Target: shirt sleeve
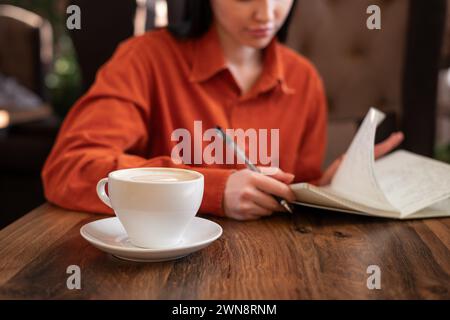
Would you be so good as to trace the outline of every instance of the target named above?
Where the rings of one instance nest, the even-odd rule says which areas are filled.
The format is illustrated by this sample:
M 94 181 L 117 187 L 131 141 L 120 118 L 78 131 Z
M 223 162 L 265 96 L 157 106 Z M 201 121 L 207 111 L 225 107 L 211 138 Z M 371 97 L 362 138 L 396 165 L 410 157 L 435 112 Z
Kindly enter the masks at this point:
M 43 167 L 42 174 L 45 196 L 52 203 L 71 210 L 112 214 L 112 210 L 100 201 L 96 192 L 96 184 L 102 178 L 107 177 L 109 172 L 120 169 L 140 167 L 180 167 L 195 170 L 203 174 L 205 179 L 205 190 L 200 212 L 223 215 L 222 201 L 226 182 L 232 170 L 223 169 L 190 167 L 185 165 L 175 165 L 169 155 L 146 159 L 149 141 L 158 137 L 150 137 L 148 128 L 151 115 L 151 94 L 152 80 L 148 73 L 151 68 L 150 63 L 140 57 L 139 46 L 131 40 L 120 47 L 110 61 L 99 71 L 96 81 L 88 93 L 75 104 L 65 119 L 53 148 Z
M 327 143 L 327 106 L 325 93 L 322 81 L 318 74 L 314 71 L 312 78 L 312 84 L 310 92 L 310 100 L 312 102 L 308 104 L 309 111 L 307 116 L 305 129 L 301 143 L 298 149 L 295 174 L 295 182 L 308 182 L 316 185 L 323 173 L 321 169 L 324 159 Z

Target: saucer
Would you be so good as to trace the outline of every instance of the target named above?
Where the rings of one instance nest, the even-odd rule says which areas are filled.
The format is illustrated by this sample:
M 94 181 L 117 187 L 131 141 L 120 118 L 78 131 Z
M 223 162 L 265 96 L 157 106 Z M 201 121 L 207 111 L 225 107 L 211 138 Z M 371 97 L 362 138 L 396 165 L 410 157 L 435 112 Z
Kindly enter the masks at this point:
M 119 258 L 126 260 L 142 262 L 155 262 L 171 260 L 180 258 L 206 247 L 221 236 L 222 230 L 221 226 L 216 223 L 206 219 L 194 217 L 192 221 L 187 228 L 180 243 L 168 248 L 158 249 L 148 249 L 135 246 L 131 243 L 125 230 L 117 217 L 113 217 L 95 221 L 84 225 L 80 230 L 81 236 L 97 248 L 109 253 Z

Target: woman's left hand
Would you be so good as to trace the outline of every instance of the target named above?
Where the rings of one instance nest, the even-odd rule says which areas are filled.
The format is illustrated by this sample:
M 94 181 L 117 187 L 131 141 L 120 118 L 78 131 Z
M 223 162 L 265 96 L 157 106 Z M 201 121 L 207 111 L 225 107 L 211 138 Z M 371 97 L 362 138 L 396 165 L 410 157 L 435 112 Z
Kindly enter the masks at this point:
M 391 151 L 399 145 L 403 141 L 404 137 L 403 132 L 398 132 L 391 134 L 391 136 L 379 144 L 375 145 L 374 153 L 375 159 L 377 159 L 383 156 Z M 344 156 L 343 155 L 337 159 L 327 168 L 319 181 L 319 185 L 321 186 L 330 184 L 332 179 L 340 165 Z

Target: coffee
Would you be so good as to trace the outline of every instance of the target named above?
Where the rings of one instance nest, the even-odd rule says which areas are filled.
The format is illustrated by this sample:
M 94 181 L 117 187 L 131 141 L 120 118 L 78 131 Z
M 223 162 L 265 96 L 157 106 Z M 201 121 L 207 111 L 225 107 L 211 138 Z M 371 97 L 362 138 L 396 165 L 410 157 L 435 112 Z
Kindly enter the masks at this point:
M 199 179 L 199 174 L 195 172 L 187 170 L 180 169 L 162 168 L 141 168 L 139 169 L 129 169 L 121 170 L 117 171 L 112 174 L 115 178 L 122 180 L 131 182 L 152 183 L 169 183 L 182 182 Z
M 180 242 L 185 229 L 196 214 L 202 202 L 204 183 L 203 175 L 195 171 L 171 168 L 135 168 L 119 170 L 109 173 L 108 178 L 101 179 L 97 185 L 97 193 L 100 199 L 115 212 L 133 244 L 138 247 L 158 249 L 173 246 Z M 105 188 L 108 184 L 108 195 Z
M 130 181 L 143 182 L 175 182 L 192 180 L 197 178 L 197 176 L 190 173 L 184 172 L 172 172 L 168 173 L 162 172 L 153 172 L 155 173 L 141 175 L 137 175 L 129 177 Z

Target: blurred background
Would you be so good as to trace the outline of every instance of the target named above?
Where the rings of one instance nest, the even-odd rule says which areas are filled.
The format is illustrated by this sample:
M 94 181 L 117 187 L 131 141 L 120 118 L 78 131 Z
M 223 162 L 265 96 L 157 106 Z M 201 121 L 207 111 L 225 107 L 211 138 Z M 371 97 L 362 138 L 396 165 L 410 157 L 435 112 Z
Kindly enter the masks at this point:
M 287 45 L 313 61 L 323 78 L 326 88 L 330 114 L 329 125 L 329 142 L 325 165 L 345 151 L 363 117 L 371 106 L 377 107 L 388 115 L 377 133 L 377 140 L 381 140 L 394 130 L 401 129 L 407 136 L 402 148 L 450 163 L 450 0 L 345 0 L 298 0 L 290 29 Z M 119 43 L 129 37 L 172 24 L 184 23 L 185 0 L 0 0 L 0 202 L 0 229 L 45 201 L 40 178 L 40 171 L 54 141 L 61 123 L 71 106 L 92 85 L 97 70 L 112 54 Z M 382 30 L 368 30 L 366 8 L 374 3 L 381 8 Z M 81 30 L 68 30 L 65 23 L 69 16 L 66 10 L 73 3 L 81 8 Z

